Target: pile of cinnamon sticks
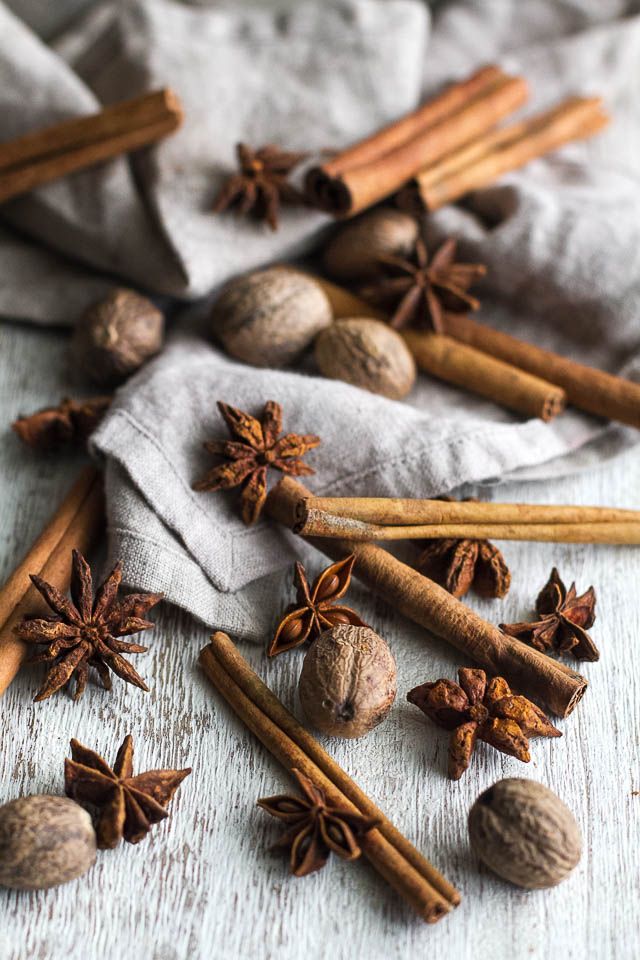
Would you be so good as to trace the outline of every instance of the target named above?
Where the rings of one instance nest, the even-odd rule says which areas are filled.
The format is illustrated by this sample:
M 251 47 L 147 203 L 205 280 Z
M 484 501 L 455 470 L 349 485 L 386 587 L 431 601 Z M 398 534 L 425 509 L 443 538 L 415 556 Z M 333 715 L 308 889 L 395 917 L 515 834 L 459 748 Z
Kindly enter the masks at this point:
M 454 84 L 416 110 L 309 171 L 306 178 L 306 194 L 314 205 L 336 216 L 352 216 L 404 188 L 398 199 L 400 203 L 414 209 L 433 210 L 493 181 L 505 173 L 572 141 L 589 137 L 600 131 L 609 121 L 599 98 L 571 97 L 551 109 L 518 123 L 499 128 L 498 123 L 526 103 L 528 96 L 527 83 L 522 77 L 509 75 L 495 64 L 479 70 L 463 81 Z

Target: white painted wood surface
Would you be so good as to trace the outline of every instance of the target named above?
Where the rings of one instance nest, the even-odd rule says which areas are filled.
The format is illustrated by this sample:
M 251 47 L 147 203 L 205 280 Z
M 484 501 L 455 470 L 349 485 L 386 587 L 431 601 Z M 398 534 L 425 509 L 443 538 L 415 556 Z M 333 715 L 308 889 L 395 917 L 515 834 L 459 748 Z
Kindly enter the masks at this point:
M 223 705 L 195 664 L 209 631 L 172 610 L 163 611 L 156 630 L 146 635 L 152 649 L 134 662 L 153 690 L 149 695 L 116 681 L 112 695 L 92 686 L 77 706 L 63 694 L 41 705 L 30 702 L 40 680 L 40 668 L 25 669 L 0 702 L 0 802 L 28 793 L 62 792 L 64 759 L 72 735 L 112 760 L 125 733 L 134 734 L 137 768 L 194 766 L 172 805 L 172 816 L 140 845 L 102 853 L 89 875 L 66 887 L 31 895 L 0 890 L 0 960 L 165 960 L 341 958 L 450 957 L 455 959 L 637 958 L 640 953 L 639 929 L 640 771 L 640 553 L 632 548 L 504 544 L 514 583 L 506 601 L 470 601 L 479 612 L 495 621 L 523 619 L 553 563 L 582 590 L 593 582 L 598 592 L 598 618 L 592 632 L 603 654 L 600 663 L 583 665 L 591 686 L 573 717 L 559 724 L 565 735 L 561 740 L 534 742 L 528 767 L 480 745 L 470 770 L 458 784 L 446 780 L 446 736 L 404 700 L 407 690 L 423 680 L 455 675 L 459 655 L 355 586 L 350 601 L 389 640 L 399 665 L 399 696 L 388 720 L 362 742 L 327 741 L 328 750 L 464 894 L 460 908 L 433 928 L 418 922 L 366 863 L 331 862 L 323 872 L 301 881 L 288 877 L 285 860 L 267 851 L 280 826 L 255 806 L 255 798 L 288 789 L 290 780 Z M 0 503 L 0 577 L 6 578 L 67 487 L 78 466 L 77 458 L 42 460 L 21 447 L 6 426 L 19 412 L 33 409 L 64 390 L 64 334 L 5 324 L 0 330 Z M 467 843 L 466 814 L 479 791 L 505 776 L 529 776 L 552 787 L 573 809 L 584 834 L 584 856 L 572 878 L 552 891 L 530 893 L 513 888 L 477 866 Z M 501 499 L 640 506 L 640 454 L 637 450 L 599 471 L 560 482 L 510 485 L 500 490 Z M 243 643 L 242 650 L 288 705 L 295 705 L 295 684 L 302 660 L 300 651 L 268 663 L 261 650 Z M 282 605 L 290 598 L 283 579 Z

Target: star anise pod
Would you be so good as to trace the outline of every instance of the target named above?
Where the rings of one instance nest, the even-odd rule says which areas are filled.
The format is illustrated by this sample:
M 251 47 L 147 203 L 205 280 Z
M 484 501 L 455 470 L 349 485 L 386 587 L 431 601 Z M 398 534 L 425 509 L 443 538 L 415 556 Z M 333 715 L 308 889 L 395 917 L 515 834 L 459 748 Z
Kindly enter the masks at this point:
M 290 868 L 293 875 L 301 877 L 322 869 L 332 851 L 347 862 L 356 859 L 361 855 L 360 838 L 379 823 L 377 819 L 364 816 L 328 803 L 324 791 L 318 788 L 299 769 L 293 768 L 291 772 L 295 777 L 304 796 L 279 795 L 260 799 L 256 802 L 271 815 L 285 822 L 290 827 L 281 838 L 273 845 L 273 849 L 290 849 Z
M 233 175 L 225 182 L 214 201 L 213 212 L 222 212 L 234 204 L 241 215 L 251 212 L 259 219 L 266 220 L 273 231 L 277 229 L 281 201 L 299 204 L 302 200 L 301 194 L 289 183 L 287 178 L 292 169 L 306 157 L 307 153 L 297 152 L 286 152 L 271 143 L 255 150 L 243 143 L 237 143 L 236 150 L 239 168 L 239 172 Z
M 96 752 L 71 739 L 72 760 L 65 759 L 65 793 L 80 804 L 88 804 L 97 811 L 96 824 L 97 846 L 101 849 L 114 849 L 123 837 L 127 843 L 136 844 L 144 838 L 153 825 L 169 817 L 166 808 L 180 784 L 191 772 L 190 768 L 179 770 L 155 770 L 133 776 L 133 740 L 128 734 L 120 747 L 112 769 Z
M 543 712 L 525 697 L 513 694 L 504 678 L 495 677 L 487 683 L 486 673 L 481 669 L 461 668 L 458 672 L 459 684 L 447 679 L 442 679 L 417 686 L 407 694 L 407 700 L 420 708 L 434 723 L 452 732 L 449 747 L 448 775 L 452 779 L 459 779 L 467 768 L 477 741 L 485 741 L 498 750 L 525 762 L 530 762 L 529 737 L 558 737 L 562 735 L 550 722 Z
M 500 598 L 505 596 L 509 590 L 511 582 L 511 575 L 500 550 L 488 540 L 479 540 L 444 538 L 422 541 L 422 551 L 415 564 L 416 568 L 426 576 L 440 584 L 455 597 L 459 598 L 465 595 L 471 587 L 481 596 L 488 598 Z M 442 500 L 450 501 L 452 499 L 444 496 Z
M 525 641 L 542 652 L 554 649 L 561 653 L 571 652 L 575 658 L 581 660 L 598 661 L 600 654 L 587 631 L 595 621 L 596 594 L 592 585 L 582 596 L 577 596 L 575 583 L 567 590 L 555 566 L 548 581 L 539 594 L 536 603 L 536 609 L 539 619 L 535 621 L 500 625 L 501 630 L 509 635 Z
M 209 453 L 226 458 L 226 462 L 213 468 L 192 487 L 197 491 L 215 491 L 233 488 L 242 484 L 241 501 L 241 512 L 244 523 L 251 526 L 259 517 L 267 495 L 267 472 L 270 467 L 294 476 L 312 475 L 315 471 L 300 459 L 310 450 L 319 445 L 321 439 L 315 435 L 282 434 L 282 408 L 276 401 L 269 401 L 265 404 L 261 421 L 238 409 L 220 401 L 217 405 L 233 439 L 204 442 L 204 447 Z
M 83 695 L 91 666 L 96 669 L 106 691 L 111 689 L 110 670 L 128 682 L 148 692 L 148 687 L 135 670 L 121 654 L 144 653 L 149 648 L 117 639 L 151 628 L 155 624 L 142 618 L 164 595 L 134 593 L 118 598 L 118 590 L 122 577 L 120 561 L 97 591 L 94 601 L 91 571 L 84 557 L 73 549 L 70 601 L 55 587 L 36 575 L 31 575 L 31 580 L 55 615 L 49 618 L 27 618 L 15 628 L 15 633 L 25 643 L 42 645 L 47 649 L 31 658 L 29 662 L 46 662 L 49 668 L 44 684 L 34 700 L 39 701 L 46 699 L 69 683 L 74 675 L 76 679 L 74 701 Z
M 430 328 L 439 333 L 444 332 L 444 313 L 478 309 L 481 303 L 467 292 L 475 279 L 485 275 L 486 267 L 481 264 L 455 262 L 457 241 L 449 238 L 430 258 L 424 241 L 419 237 L 416 242 L 413 257 L 407 258 L 389 255 L 380 258 L 380 264 L 388 273 L 377 281 L 361 288 L 360 293 L 366 299 L 394 309 L 389 324 L 397 330 L 407 327 Z
M 55 451 L 66 446 L 78 446 L 84 443 L 103 417 L 112 402 L 112 396 L 100 396 L 77 401 L 67 397 L 63 398 L 58 406 L 44 408 L 29 415 L 20 417 L 11 426 L 24 443 L 33 448 L 43 452 Z
M 352 554 L 346 558 L 331 565 L 321 572 L 311 588 L 303 565 L 297 561 L 295 566 L 294 585 L 297 591 L 296 602 L 289 607 L 279 624 L 267 652 L 270 657 L 294 648 L 306 642 L 309 638 L 314 639 L 324 631 L 338 624 L 351 624 L 357 626 L 367 626 L 350 607 L 335 603 L 349 590 L 355 556 Z

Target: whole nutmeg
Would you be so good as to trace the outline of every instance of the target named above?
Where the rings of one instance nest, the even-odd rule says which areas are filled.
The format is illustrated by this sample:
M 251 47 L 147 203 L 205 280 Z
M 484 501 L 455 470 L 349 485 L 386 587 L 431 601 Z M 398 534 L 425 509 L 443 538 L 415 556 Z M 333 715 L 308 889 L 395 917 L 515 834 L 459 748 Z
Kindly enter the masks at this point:
M 319 730 L 328 735 L 349 738 L 358 738 L 364 736 L 385 719 L 391 709 L 397 690 L 395 661 L 386 642 L 369 627 L 342 624 L 322 633 L 310 647 L 304 659 L 298 689 L 302 708 L 309 721 Z
M 413 357 L 401 336 L 383 322 L 367 318 L 347 318 L 336 321 L 317 338 L 315 346 L 315 357 L 318 366 L 323 375 L 333 379 L 339 379 L 392 399 L 401 399 L 410 392 L 416 380 L 416 365 Z
M 34 795 L 17 799 L 0 807 L 0 886 L 21 890 L 47 889 L 74 880 L 86 872 L 96 860 L 96 838 L 90 815 L 75 802 L 65 797 L 42 795 Z
M 280 368 L 295 361 L 319 333 L 332 322 L 332 310 L 328 299 L 318 282 L 298 271 L 277 267 L 254 272 L 234 280 L 227 284 L 216 301 L 211 316 L 214 334 L 230 355 L 254 366 Z
M 389 255 L 405 257 L 411 254 L 419 234 L 418 223 L 414 218 L 395 208 L 383 207 L 366 213 L 340 227 L 325 247 L 323 256 L 325 269 L 334 279 L 347 280 L 358 280 L 376 276 L 380 269 L 380 258 Z
M 116 289 L 104 299 L 90 306 L 77 322 L 72 340 L 72 352 L 76 365 L 93 380 L 101 384 L 117 384 L 125 379 L 161 350 L 164 337 L 164 317 L 151 301 L 133 291 L 124 288 Z
M 516 885 L 530 889 L 542 889 L 555 886 L 568 876 L 580 860 L 582 840 L 579 828 L 570 810 L 550 789 L 532 780 L 512 778 L 500 781 L 479 796 L 469 813 L 469 832 L 472 848 L 481 861 L 501 877 Z

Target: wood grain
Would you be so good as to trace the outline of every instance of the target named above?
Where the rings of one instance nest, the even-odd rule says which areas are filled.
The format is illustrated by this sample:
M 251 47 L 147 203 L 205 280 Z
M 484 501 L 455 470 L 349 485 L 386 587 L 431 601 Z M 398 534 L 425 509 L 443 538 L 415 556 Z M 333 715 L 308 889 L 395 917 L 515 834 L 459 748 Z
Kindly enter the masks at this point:
M 330 863 L 325 871 L 304 880 L 289 879 L 284 860 L 266 851 L 280 828 L 254 805 L 256 798 L 289 789 L 288 779 L 210 689 L 195 663 L 209 631 L 170 609 L 162 614 L 157 629 L 147 634 L 150 650 L 135 661 L 153 689 L 149 696 L 115 681 L 112 695 L 91 686 L 79 705 L 60 695 L 43 704 L 32 704 L 42 668 L 26 668 L 6 693 L 0 708 L 0 801 L 28 793 L 62 791 L 62 763 L 72 735 L 111 758 L 126 733 L 135 735 L 137 770 L 158 765 L 195 768 L 172 802 L 171 815 L 142 845 L 104 852 L 85 879 L 40 895 L 0 891 L 0 959 L 11 960 L 100 960 L 113 957 L 155 960 L 268 958 L 272 960 L 434 957 L 544 960 L 637 957 L 638 851 L 640 844 L 640 608 L 636 586 L 640 580 L 640 556 L 624 547 L 508 543 L 503 550 L 513 572 L 513 588 L 505 601 L 470 601 L 482 617 L 509 622 L 524 618 L 555 561 L 564 577 L 584 589 L 592 582 L 598 591 L 598 618 L 592 632 L 603 654 L 600 663 L 583 665 L 592 686 L 579 711 L 559 725 L 565 734 L 561 741 L 533 741 L 531 764 L 524 765 L 481 746 L 471 769 L 458 784 L 446 780 L 446 737 L 403 699 L 408 689 L 429 678 L 456 675 L 456 653 L 435 639 L 427 648 L 424 633 L 355 586 L 349 600 L 391 644 L 398 662 L 399 696 L 388 720 L 363 742 L 321 742 L 430 859 L 462 890 L 463 905 L 434 928 L 420 924 L 366 863 Z M 574 812 L 584 832 L 585 854 L 572 877 L 553 891 L 532 893 L 516 890 L 476 866 L 466 841 L 466 815 L 478 792 L 505 775 L 531 777 L 554 789 Z M 4 427 L 0 432 L 2 510 L 0 514 L 0 576 L 7 577 L 69 485 L 79 465 L 76 458 L 49 461 L 36 458 Z M 64 388 L 64 336 L 6 324 L 0 328 L 0 412 L 5 425 L 17 415 L 57 397 Z M 640 506 L 640 453 L 634 451 L 601 470 L 562 481 L 503 486 L 498 500 Z M 243 643 L 240 649 L 300 718 L 294 690 L 303 655 L 297 651 L 268 662 L 260 648 Z M 288 575 L 282 579 L 281 602 L 289 601 Z

